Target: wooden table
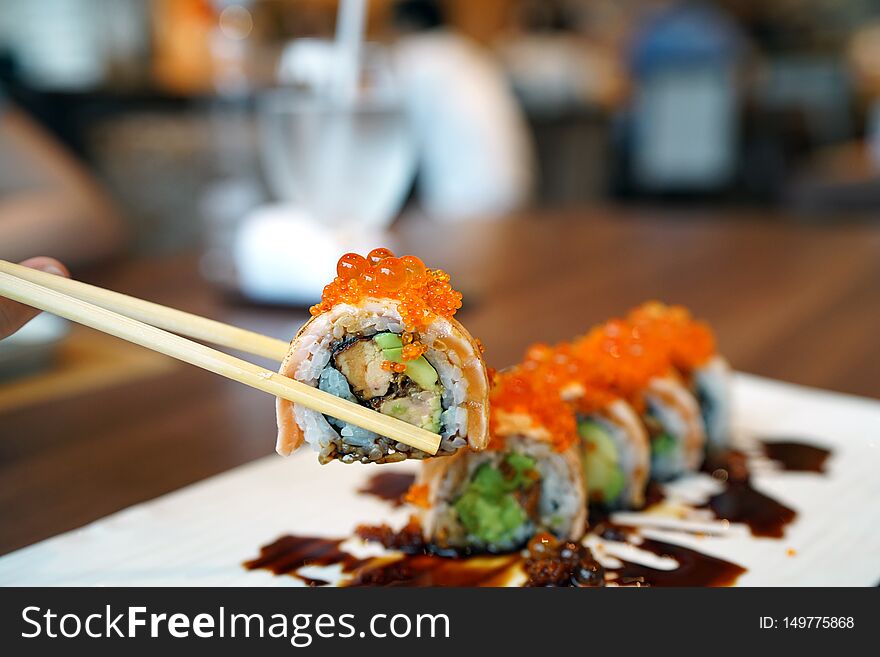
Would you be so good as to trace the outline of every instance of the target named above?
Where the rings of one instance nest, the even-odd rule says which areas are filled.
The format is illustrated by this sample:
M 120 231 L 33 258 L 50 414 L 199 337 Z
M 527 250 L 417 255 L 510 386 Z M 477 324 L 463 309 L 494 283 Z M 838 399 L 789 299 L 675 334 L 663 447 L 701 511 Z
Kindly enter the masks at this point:
M 606 209 L 562 211 L 524 216 L 505 223 L 434 228 L 416 221 L 395 231 L 399 247 L 451 272 L 456 286 L 467 294 L 460 318 L 486 345 L 489 362 L 499 368 L 515 362 L 529 342 L 563 340 L 641 301 L 655 297 L 686 304 L 715 325 L 721 347 L 738 369 L 804 384 L 880 398 L 880 225 L 849 223 L 835 225 L 803 224 L 777 215 L 752 212 L 667 211 Z M 0 412 L 0 553 L 7 552 L 271 453 L 274 446 L 273 400 L 261 393 L 181 364 L 153 376 L 69 396 L 46 404 Z M 252 307 L 235 302 L 200 279 L 196 255 L 132 261 L 85 274 L 88 279 L 101 285 L 280 337 L 289 338 L 305 318 L 306 312 Z

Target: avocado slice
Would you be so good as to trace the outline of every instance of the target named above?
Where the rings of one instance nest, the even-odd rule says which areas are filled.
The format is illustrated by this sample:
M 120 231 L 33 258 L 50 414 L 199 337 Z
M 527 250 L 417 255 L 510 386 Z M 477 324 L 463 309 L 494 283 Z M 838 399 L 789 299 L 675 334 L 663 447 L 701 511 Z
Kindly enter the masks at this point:
M 387 332 L 376 334 L 372 339 L 382 350 L 391 349 L 400 349 L 403 345 L 400 336 L 396 334 Z
M 587 478 L 590 499 L 609 505 L 613 504 L 623 491 L 626 481 L 623 473 L 618 465 L 609 463 L 598 459 L 587 458 L 584 462 L 585 477 Z
M 585 420 L 578 423 L 578 430 L 579 434 L 586 442 L 591 444 L 590 451 L 596 454 L 599 458 L 614 463 L 618 463 L 618 452 L 613 440 L 607 429 L 601 423 L 591 420 Z
M 676 449 L 677 445 L 676 439 L 668 433 L 663 432 L 652 438 L 651 443 L 651 449 L 652 455 L 663 456 L 670 454 Z
M 402 355 L 402 343 L 399 335 L 387 332 L 378 334 L 372 340 L 380 347 L 386 360 L 406 365 L 405 375 L 426 391 L 435 387 L 439 379 L 437 372 L 423 356 L 413 360 L 403 360 Z
M 583 458 L 583 465 L 588 487 L 590 498 L 610 505 L 619 497 L 625 487 L 626 479 L 620 467 L 618 451 L 612 437 L 603 425 L 594 421 L 586 420 L 579 423 L 578 428 L 579 433 L 584 441 Z
M 455 502 L 454 507 L 461 523 L 469 535 L 473 535 L 485 544 L 494 545 L 503 543 L 511 539 L 519 527 L 528 520 L 527 515 L 513 496 L 508 494 L 494 500 L 490 500 L 481 496 L 474 490 L 470 490 L 465 493 Z
M 434 394 L 424 392 L 412 397 L 405 397 L 390 399 L 383 402 L 380 408 L 381 413 L 404 421 L 435 433 L 440 433 L 441 397 L 439 393 Z
M 478 467 L 462 494 L 453 505 L 459 520 L 466 531 L 487 545 L 500 544 L 510 540 L 524 523 L 528 521 L 528 515 L 516 499 L 514 493 L 537 484 L 536 480 L 528 475 L 535 467 L 535 459 L 516 453 L 510 453 L 504 458 L 509 469 L 507 477 L 500 469 L 485 463 Z

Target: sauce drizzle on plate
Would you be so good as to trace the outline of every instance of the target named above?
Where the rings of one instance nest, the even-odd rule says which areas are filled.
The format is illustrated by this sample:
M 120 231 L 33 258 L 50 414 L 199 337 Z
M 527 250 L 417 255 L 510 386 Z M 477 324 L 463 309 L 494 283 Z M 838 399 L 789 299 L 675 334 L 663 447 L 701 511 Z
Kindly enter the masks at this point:
M 824 473 L 826 461 L 831 454 L 831 450 L 810 444 L 788 440 L 767 439 L 760 441 L 764 454 L 770 459 L 777 462 L 784 471 Z
M 517 553 L 498 555 L 486 554 L 474 555 L 443 552 L 423 542 L 419 526 L 413 520 L 398 532 L 386 525 L 359 527 L 356 533 L 362 540 L 378 543 L 393 552 L 379 557 L 359 558 L 340 547 L 348 538 L 332 539 L 309 536 L 286 535 L 261 548 L 259 557 L 243 563 L 247 570 L 266 569 L 274 574 L 296 576 L 310 586 L 327 586 L 329 581 L 302 575 L 299 571 L 303 567 L 340 565 L 344 577 L 341 586 L 502 586 L 517 580 L 526 585 L 603 585 L 597 578 L 604 574 L 606 583 L 628 586 L 732 586 L 747 569 L 736 564 L 675 544 L 638 536 L 638 531 L 611 524 L 603 514 L 592 514 L 593 532 L 607 540 L 630 543 L 649 553 L 674 559 L 679 566 L 671 570 L 664 570 L 621 559 L 618 568 L 602 568 L 587 549 L 578 547 L 576 558 L 566 557 L 564 550 L 575 551 L 574 545 L 561 542 L 552 545 L 560 554 L 551 553 L 545 558 L 535 554 L 534 546 Z M 747 525 L 754 536 L 782 538 L 785 526 L 796 518 L 796 511 L 752 487 L 746 454 L 730 449 L 707 460 L 703 470 L 724 483 L 724 490 L 710 498 L 703 507 L 712 511 L 717 518 Z M 780 463 L 784 470 L 822 473 L 830 450 L 808 444 L 785 440 L 761 442 L 765 456 Z M 396 506 L 401 506 L 402 497 L 413 481 L 413 475 L 404 473 L 380 473 L 372 477 L 360 492 L 376 496 Z M 657 503 L 663 500 L 662 488 L 652 484 L 648 495 L 650 502 Z
M 357 492 L 373 496 L 390 503 L 395 507 L 401 507 L 404 502 L 403 497 L 415 480 L 415 474 L 390 472 L 376 474 L 370 477 L 364 486 Z

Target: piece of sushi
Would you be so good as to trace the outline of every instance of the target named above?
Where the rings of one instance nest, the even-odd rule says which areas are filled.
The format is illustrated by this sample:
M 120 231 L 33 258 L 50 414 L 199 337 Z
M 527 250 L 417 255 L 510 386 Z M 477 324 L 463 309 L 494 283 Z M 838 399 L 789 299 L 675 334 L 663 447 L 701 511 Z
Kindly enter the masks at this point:
M 348 253 L 340 259 L 335 280 L 325 288 L 321 303 L 311 309 L 312 318 L 297 332 L 279 373 L 335 395 L 442 435 L 437 456 L 450 456 L 465 447 L 481 451 L 488 442 L 488 378 L 479 343 L 452 317 L 461 304 L 461 295 L 450 286 L 447 273 L 425 267 L 419 259 L 408 255 L 399 259 L 386 249 L 376 249 L 366 257 Z M 277 452 L 286 456 L 306 442 L 318 450 L 321 463 L 332 461 L 383 463 L 430 456 L 424 452 L 280 398 L 276 405 L 278 427 Z
M 626 509 L 638 509 L 644 506 L 646 489 L 650 472 L 650 447 L 645 427 L 631 405 L 611 389 L 598 370 L 579 360 L 568 343 L 551 346 L 537 344 L 530 347 L 521 366 L 539 381 L 542 386 L 558 390 L 560 398 L 567 402 L 576 414 L 578 433 L 580 437 L 580 453 L 590 502 L 607 510 Z
M 667 481 L 688 472 L 696 471 L 703 462 L 706 437 L 704 425 L 696 399 L 683 384 L 671 366 L 668 350 L 657 341 L 651 339 L 636 326 L 625 320 L 615 319 L 595 328 L 573 344 L 572 350 L 596 385 L 608 390 L 631 405 L 639 415 L 647 434 L 650 447 L 650 477 L 657 481 Z
M 731 389 L 731 369 L 727 360 L 718 353 L 691 371 L 691 388 L 699 403 L 707 434 L 707 449 L 713 453 L 718 453 L 730 447 L 732 394 Z
M 416 505 L 426 541 L 441 551 L 474 552 L 504 552 L 521 548 L 536 533 L 549 532 L 561 539 L 580 540 L 585 530 L 587 508 L 582 466 L 578 455 L 575 419 L 568 406 L 552 393 L 544 390 L 519 369 L 498 374 L 492 396 L 492 441 L 484 452 L 462 451 L 448 459 L 434 459 L 424 463 L 408 499 Z
M 687 309 L 681 306 L 670 306 L 652 300 L 630 311 L 628 320 L 641 331 L 656 348 L 666 350 L 671 364 L 686 386 L 698 401 L 707 436 L 706 446 L 709 452 L 718 452 L 729 447 L 731 415 L 731 371 L 728 362 L 717 352 L 714 333 L 706 323 L 695 319 Z
M 642 417 L 649 436 L 651 453 L 651 477 L 656 481 L 665 482 L 689 472 L 696 472 L 704 461 L 706 436 L 699 406 L 694 396 L 676 376 L 655 377 L 651 380 L 644 392 L 645 408 Z
M 645 495 L 651 469 L 650 446 L 647 432 L 639 417 L 628 403 L 621 399 L 617 399 L 590 413 L 578 415 L 578 431 L 582 440 L 583 458 L 590 501 L 608 510 L 639 509 L 645 505 Z

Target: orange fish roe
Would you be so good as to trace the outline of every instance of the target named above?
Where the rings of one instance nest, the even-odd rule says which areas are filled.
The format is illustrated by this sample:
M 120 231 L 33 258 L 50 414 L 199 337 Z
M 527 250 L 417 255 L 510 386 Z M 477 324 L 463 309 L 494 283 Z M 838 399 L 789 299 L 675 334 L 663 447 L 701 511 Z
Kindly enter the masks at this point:
M 402 358 L 409 361 L 424 353 L 410 357 L 423 347 L 412 340 L 411 334 L 424 330 L 435 317 L 452 318 L 461 305 L 462 294 L 451 287 L 449 274 L 439 269 L 428 269 L 420 259 L 415 256 L 396 257 L 388 248 L 376 248 L 365 257 L 352 253 L 347 253 L 340 258 L 337 264 L 337 276 L 324 289 L 321 302 L 310 308 L 310 313 L 315 316 L 328 311 L 340 303 L 355 304 L 367 298 L 392 299 L 398 301 L 398 309 L 405 327 L 403 341 L 405 346 L 412 346 Z
M 689 311 L 682 306 L 669 306 L 656 301 L 645 303 L 633 309 L 628 316 L 629 321 L 651 340 L 657 348 L 665 350 L 672 366 L 686 374 L 703 364 L 715 354 L 715 339 L 712 329 L 705 323 L 694 319 Z
M 491 406 L 490 425 L 491 438 L 489 449 L 502 449 L 507 437 L 499 434 L 499 413 L 528 416 L 534 426 L 546 429 L 556 451 L 563 451 L 578 441 L 575 418 L 571 409 L 560 397 L 557 391 L 549 386 L 545 386 L 531 373 L 518 368 L 497 373 L 490 399 Z
M 587 414 L 603 408 L 613 401 L 617 397 L 606 383 L 598 378 L 574 352 L 571 343 L 562 343 L 553 347 L 543 344 L 534 344 L 528 350 L 521 368 L 531 374 L 540 385 L 554 389 L 560 397 L 572 405 L 578 413 Z
M 413 342 L 402 347 L 401 358 L 408 361 L 417 359 L 427 351 L 427 346 L 420 342 Z
M 382 370 L 389 372 L 401 373 L 405 371 L 407 366 L 403 363 L 399 363 L 387 360 L 384 360 L 380 366 Z
M 670 366 L 667 352 L 658 341 L 649 334 L 623 320 L 615 319 L 595 328 L 587 334 L 573 343 L 572 350 L 589 375 L 588 380 L 596 387 L 628 401 L 639 411 L 644 405 L 642 393 L 651 379 L 668 373 Z
M 412 484 L 403 497 L 404 501 L 405 502 L 414 506 L 426 509 L 431 507 L 429 499 L 429 486 L 425 484 Z

